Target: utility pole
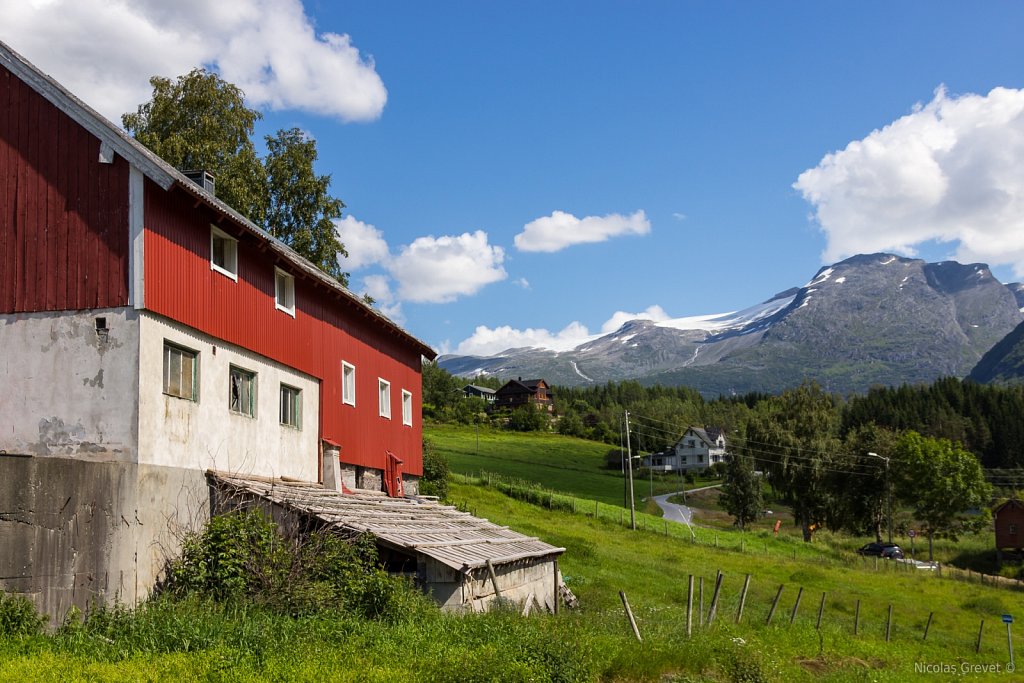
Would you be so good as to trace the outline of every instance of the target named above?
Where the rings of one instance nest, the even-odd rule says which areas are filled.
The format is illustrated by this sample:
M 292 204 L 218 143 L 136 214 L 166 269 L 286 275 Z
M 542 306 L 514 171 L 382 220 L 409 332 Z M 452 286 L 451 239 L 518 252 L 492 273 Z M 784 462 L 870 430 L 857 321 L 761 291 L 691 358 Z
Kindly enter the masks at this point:
M 889 467 L 890 457 L 881 456 L 873 452 L 868 452 L 867 455 L 873 457 L 883 460 L 885 465 L 887 500 L 888 534 L 888 542 L 893 543 L 892 499 L 892 490 L 890 480 Z
M 631 518 L 631 526 L 632 530 L 636 531 L 635 504 L 632 470 L 632 461 L 628 409 L 625 413 L 626 438 L 627 454 L 628 480 L 628 488 Z

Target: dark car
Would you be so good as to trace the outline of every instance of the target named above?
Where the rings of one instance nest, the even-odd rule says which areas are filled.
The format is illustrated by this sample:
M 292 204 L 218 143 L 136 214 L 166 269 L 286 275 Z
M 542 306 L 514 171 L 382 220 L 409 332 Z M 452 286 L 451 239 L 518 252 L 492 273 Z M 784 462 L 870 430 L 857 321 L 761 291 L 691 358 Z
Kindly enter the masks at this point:
M 860 548 L 857 552 L 862 555 L 867 556 L 883 556 L 883 551 L 894 548 L 899 550 L 899 546 L 894 543 L 871 542 Z
M 884 559 L 891 559 L 895 560 L 900 559 L 904 559 L 904 554 L 900 546 L 894 546 L 883 548 L 880 556 Z

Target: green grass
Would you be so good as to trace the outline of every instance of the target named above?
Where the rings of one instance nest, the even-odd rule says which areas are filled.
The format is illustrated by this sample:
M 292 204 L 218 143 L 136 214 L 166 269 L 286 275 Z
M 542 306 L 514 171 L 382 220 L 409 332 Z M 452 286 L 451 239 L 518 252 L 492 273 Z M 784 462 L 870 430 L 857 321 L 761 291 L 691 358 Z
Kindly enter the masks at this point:
M 605 456 L 612 451 L 618 456 L 619 448 L 601 443 L 549 433 L 520 433 L 488 428 L 477 431 L 474 427 L 442 424 L 429 424 L 424 426 L 424 435 L 448 461 L 453 472 L 464 474 L 493 473 L 504 477 L 537 483 L 549 489 L 611 505 L 623 505 L 626 490 L 620 468 L 610 469 L 605 467 Z M 653 482 L 653 494 L 658 495 L 680 490 L 679 475 L 655 476 Z M 652 493 L 649 477 L 637 475 L 634 485 L 634 494 L 638 503 Z M 703 478 L 701 482 L 713 481 Z

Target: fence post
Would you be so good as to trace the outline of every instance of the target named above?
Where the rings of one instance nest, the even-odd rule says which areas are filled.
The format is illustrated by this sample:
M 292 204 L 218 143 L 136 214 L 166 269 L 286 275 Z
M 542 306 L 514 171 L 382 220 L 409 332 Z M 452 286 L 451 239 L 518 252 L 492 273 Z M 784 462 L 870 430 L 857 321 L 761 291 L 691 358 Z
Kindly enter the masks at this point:
M 860 608 L 861 602 L 859 599 L 856 601 L 855 614 L 855 620 L 853 634 L 856 635 L 858 634 L 859 626 Z
M 619 591 L 619 594 L 625 609 L 630 625 L 635 636 L 638 641 L 642 641 L 640 633 L 629 605 L 626 595 L 623 591 Z
M 820 630 L 821 623 L 826 599 L 826 592 L 823 591 L 821 599 L 817 616 L 816 626 L 816 630 Z
M 597 499 L 595 499 L 595 509 L 594 516 L 595 520 L 599 518 L 599 503 Z
M 893 607 L 891 602 L 888 607 L 888 614 L 886 626 L 885 638 L 886 642 L 890 642 L 891 628 L 893 611 Z
M 716 581 L 707 621 L 709 626 L 714 621 L 716 614 L 718 601 L 720 593 L 720 589 L 724 576 L 719 569 Z
M 699 608 L 699 626 L 704 627 L 704 584 L 703 577 L 699 577 L 698 582 Z
M 687 638 L 690 638 L 692 634 L 692 613 L 693 603 L 694 581 L 694 577 L 690 573 L 688 581 L 687 609 L 686 616 L 686 632 Z
M 770 625 L 771 622 L 779 601 L 784 588 L 784 583 L 779 588 L 770 608 L 766 621 L 766 625 Z
M 976 641 L 976 654 L 980 653 L 980 649 L 982 641 L 983 630 L 984 626 L 984 619 L 982 619 L 980 623 L 978 634 Z
M 802 596 L 803 588 L 799 586 L 798 594 L 795 602 L 791 612 L 790 624 L 793 624 L 795 619 Z
M 740 624 L 742 619 L 745 603 L 747 593 L 751 577 L 751 573 L 746 575 L 741 593 L 738 610 L 736 621 L 737 624 Z
M 927 637 L 933 617 L 934 612 L 930 612 L 928 618 L 924 632 L 922 640 L 926 641 Z

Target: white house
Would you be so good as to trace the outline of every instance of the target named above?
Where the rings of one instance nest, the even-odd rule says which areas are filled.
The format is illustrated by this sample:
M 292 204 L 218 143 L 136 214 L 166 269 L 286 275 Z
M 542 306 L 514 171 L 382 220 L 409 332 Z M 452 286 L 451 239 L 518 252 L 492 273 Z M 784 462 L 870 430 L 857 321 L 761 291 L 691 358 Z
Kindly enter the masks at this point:
M 644 467 L 649 467 L 661 472 L 688 471 L 700 471 L 718 463 L 724 462 L 727 454 L 727 443 L 723 429 L 711 427 L 698 428 L 690 426 L 676 444 L 662 452 L 649 454 L 642 461 Z

